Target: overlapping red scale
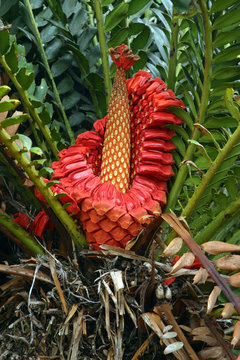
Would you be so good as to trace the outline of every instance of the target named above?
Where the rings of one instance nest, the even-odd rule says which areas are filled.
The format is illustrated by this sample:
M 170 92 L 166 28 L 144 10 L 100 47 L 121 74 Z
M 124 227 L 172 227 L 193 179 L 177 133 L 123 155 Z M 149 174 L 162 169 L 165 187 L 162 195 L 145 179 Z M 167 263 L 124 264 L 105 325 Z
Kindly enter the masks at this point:
M 159 78 L 151 79 L 151 74 L 145 71 L 140 70 L 135 76 L 127 81 L 129 96 L 132 130 L 131 166 L 133 173 L 130 189 L 124 194 L 117 190 L 115 186 L 108 182 L 102 183 L 99 176 L 101 163 L 102 146 L 103 142 L 107 116 L 95 122 L 93 131 L 89 131 L 79 135 L 75 145 L 63 150 L 59 154 L 60 160 L 53 163 L 52 167 L 54 171 L 52 179 L 60 180 L 58 191 L 67 192 L 68 200 L 72 199 L 73 206 L 72 211 L 82 224 L 88 242 L 96 249 L 100 249 L 100 244 L 107 244 L 116 246 L 125 247 L 128 241 L 156 216 L 161 214 L 161 205 L 166 204 L 167 180 L 174 174 L 171 166 L 174 162 L 171 152 L 175 147 L 171 141 L 174 131 L 166 128 L 167 124 L 181 125 L 181 119 L 167 110 L 168 105 L 184 108 L 184 104 L 180 100 L 176 99 L 174 93 L 170 90 L 166 90 L 166 84 Z

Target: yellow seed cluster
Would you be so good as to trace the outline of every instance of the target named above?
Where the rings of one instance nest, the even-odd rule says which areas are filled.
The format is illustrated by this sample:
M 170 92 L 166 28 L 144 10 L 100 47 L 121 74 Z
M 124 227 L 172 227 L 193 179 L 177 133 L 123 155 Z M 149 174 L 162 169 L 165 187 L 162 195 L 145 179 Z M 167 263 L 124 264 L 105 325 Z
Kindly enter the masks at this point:
M 119 190 L 124 193 L 128 190 L 129 184 L 130 160 L 130 116 L 128 94 L 125 79 L 125 71 L 121 69 L 117 69 L 111 98 L 108 111 L 108 118 L 105 131 L 103 149 L 102 154 L 101 175 L 102 182 L 111 182 Z

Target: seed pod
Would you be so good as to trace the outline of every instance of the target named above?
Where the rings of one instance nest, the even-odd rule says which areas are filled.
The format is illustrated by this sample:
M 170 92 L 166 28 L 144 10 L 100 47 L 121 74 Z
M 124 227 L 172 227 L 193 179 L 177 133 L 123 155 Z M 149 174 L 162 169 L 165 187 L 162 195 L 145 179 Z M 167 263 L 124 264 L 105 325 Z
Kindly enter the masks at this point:
M 231 285 L 236 287 L 240 287 L 240 273 L 237 273 L 231 276 L 230 277 L 230 283 Z
M 152 264 L 147 262 L 144 262 L 143 264 L 147 269 L 150 274 L 152 270 Z
M 156 288 L 155 293 L 157 299 L 159 299 L 159 300 L 164 298 L 164 289 L 162 285 L 163 284 L 159 284 Z
M 168 287 L 166 287 L 165 297 L 167 300 L 171 300 L 172 298 L 172 293 L 170 288 Z
M 164 333 L 165 333 L 171 330 L 173 327 L 172 325 L 168 325 L 164 327 L 163 332 Z
M 216 266 L 223 270 L 234 271 L 239 271 L 240 269 L 240 255 L 228 255 L 215 260 Z
M 165 332 L 167 333 L 163 334 L 162 339 L 171 339 L 176 337 L 177 335 L 177 333 L 173 331 L 172 332 L 168 331 L 170 332 Z
M 196 274 L 193 279 L 193 284 L 204 284 L 206 281 L 208 277 L 208 273 L 207 270 L 202 267 L 201 267 Z
M 213 290 L 212 291 L 209 296 L 207 306 L 207 314 L 210 314 L 217 300 L 217 297 L 220 295 L 221 291 L 221 290 L 218 286 L 214 286 Z
M 184 253 L 180 258 L 174 265 L 169 273 L 170 274 L 174 273 L 178 270 L 182 268 L 187 266 L 191 266 L 193 263 L 195 259 L 195 255 L 194 257 L 193 253 L 187 252 L 189 253 Z
M 232 303 L 226 303 L 223 310 L 221 314 L 222 318 L 225 319 L 231 318 L 232 315 L 234 311 L 234 307 Z
M 179 237 L 177 237 L 173 239 L 167 247 L 166 247 L 161 256 L 166 257 L 174 255 L 181 249 L 183 240 Z
M 240 246 L 238 245 L 237 245 L 226 243 L 219 241 L 211 241 L 204 243 L 200 246 L 204 249 L 203 250 L 211 254 L 215 255 L 220 254 L 224 252 L 235 252 L 240 251 Z
M 240 340 L 240 320 L 238 320 L 235 325 L 234 329 L 233 336 L 231 343 L 231 344 L 234 348 L 238 343 Z
M 164 351 L 165 356 L 166 355 L 171 353 L 175 353 L 174 352 L 179 350 L 185 345 L 181 342 L 177 341 L 177 342 L 172 343 L 167 346 Z

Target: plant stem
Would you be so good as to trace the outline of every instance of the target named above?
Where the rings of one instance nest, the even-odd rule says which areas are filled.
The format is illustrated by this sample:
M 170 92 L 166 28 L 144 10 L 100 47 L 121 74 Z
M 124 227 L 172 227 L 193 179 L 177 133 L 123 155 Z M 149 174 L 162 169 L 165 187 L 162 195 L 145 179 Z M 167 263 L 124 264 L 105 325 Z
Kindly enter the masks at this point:
M 89 24 L 93 26 L 94 28 L 94 12 L 92 7 L 91 4 L 90 0 L 86 0 L 86 5 L 88 16 Z M 97 46 L 98 44 L 97 36 L 96 35 L 94 36 L 92 41 L 94 46 Z M 101 60 L 100 58 L 99 60 Z
M 195 238 L 195 241 L 199 244 L 209 241 L 225 222 L 240 209 L 240 198 L 238 198 L 238 199 L 230 203 L 230 204 L 227 208 L 223 210 L 205 227 L 204 227 L 203 231 L 198 234 Z
M 85 238 L 80 229 L 76 224 L 72 217 L 66 212 L 58 200 L 54 196 L 51 190 L 47 186 L 36 170 L 22 153 L 4 129 L 0 129 L 0 139 L 5 145 L 8 149 L 13 157 L 17 160 L 36 187 L 41 193 L 68 233 L 73 240 L 78 246 L 82 247 L 87 245 Z
M 168 76 L 168 80 L 167 85 L 168 83 L 168 88 L 173 90 L 175 92 L 176 75 L 177 58 L 178 44 L 178 40 L 179 24 L 178 20 L 173 14 L 172 23 L 172 33 L 170 45 L 170 56 L 169 65 Z
M 211 83 L 212 63 L 212 33 L 210 19 L 207 8 L 205 0 L 199 0 L 199 6 L 200 6 L 203 19 L 205 36 L 205 64 L 203 86 L 201 100 L 196 121 L 202 124 L 204 120 L 208 104 Z M 188 172 L 186 165 L 183 165 L 179 170 L 174 183 L 168 197 L 168 203 L 166 208 L 166 212 L 170 211 L 170 209 L 174 210 L 176 204 Z M 183 160 L 191 160 L 193 156 L 195 149 L 195 144 L 189 144 L 187 149 Z M 200 133 L 196 128 L 193 131 L 191 139 L 198 140 Z
M 67 117 L 62 103 L 57 88 L 54 78 L 49 65 L 46 54 L 44 50 L 40 34 L 33 13 L 31 5 L 29 0 L 25 0 L 26 7 L 28 12 L 33 29 L 36 40 L 37 41 L 38 49 L 42 58 L 43 62 L 49 78 L 51 82 L 53 91 L 54 94 L 60 110 L 62 116 L 72 145 L 76 142 L 75 141 L 74 135 Z
M 23 104 L 26 113 L 28 113 L 31 118 L 36 122 L 43 135 L 47 141 L 49 145 L 49 146 L 57 160 L 58 160 L 58 150 L 55 141 L 52 139 L 49 128 L 44 125 L 37 111 L 34 107 L 29 99 L 27 92 L 24 90 L 9 66 L 8 65 L 5 59 L 5 56 L 0 56 L 0 62 L 3 67 L 10 78 L 16 89 L 17 90 Z
M 104 76 L 104 82 L 105 86 L 106 98 L 107 105 L 108 105 L 110 98 L 112 86 L 110 78 L 110 72 L 108 59 L 108 55 L 106 41 L 104 30 L 104 24 L 102 10 L 101 4 L 101 0 L 95 0 L 95 10 L 97 22 L 97 26 L 99 41 L 102 59 L 103 72 Z
M 42 248 L 30 234 L 24 230 L 21 226 L 16 223 L 8 216 L 0 212 L 0 224 L 3 226 L 18 239 L 19 239 L 21 243 L 29 249 L 32 253 L 36 255 L 39 254 L 44 254 L 44 252 Z

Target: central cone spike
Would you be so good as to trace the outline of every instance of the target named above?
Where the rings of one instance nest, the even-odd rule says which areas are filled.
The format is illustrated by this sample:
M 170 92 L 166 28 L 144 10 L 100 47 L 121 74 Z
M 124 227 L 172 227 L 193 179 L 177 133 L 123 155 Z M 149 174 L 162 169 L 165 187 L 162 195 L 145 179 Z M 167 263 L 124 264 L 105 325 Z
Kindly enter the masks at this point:
M 128 46 L 122 44 L 122 46 L 109 50 L 111 57 L 117 66 L 113 88 L 108 109 L 106 129 L 104 137 L 104 141 L 102 155 L 101 173 L 100 175 L 102 182 L 111 182 L 120 191 L 124 193 L 129 189 L 130 177 L 130 164 L 131 138 L 130 113 L 128 92 L 126 84 L 125 74 L 126 70 L 134 64 L 139 58 L 138 56 L 134 56 Z

